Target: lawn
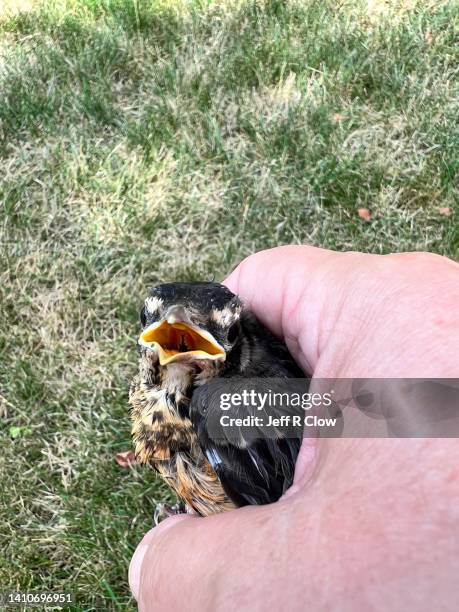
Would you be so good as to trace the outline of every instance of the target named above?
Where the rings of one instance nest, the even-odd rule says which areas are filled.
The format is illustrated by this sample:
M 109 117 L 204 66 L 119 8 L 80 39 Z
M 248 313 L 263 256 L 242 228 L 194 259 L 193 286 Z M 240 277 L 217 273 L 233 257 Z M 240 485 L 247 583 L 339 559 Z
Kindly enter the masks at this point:
M 342 250 L 352 249 L 376 253 L 424 249 L 458 258 L 459 142 L 459 4 L 455 1 L 257 1 L 235 2 L 143 0 L 6 0 L 0 6 L 0 412 L 1 416 L 0 491 L 0 589 L 73 591 L 79 601 L 74 610 L 134 610 L 126 579 L 129 558 L 143 533 L 150 527 L 153 505 L 168 494 L 149 469 L 121 469 L 113 457 L 130 446 L 127 390 L 136 366 L 135 340 L 139 329 L 138 312 L 148 286 L 163 280 L 222 278 L 240 259 L 259 248 L 301 242 Z

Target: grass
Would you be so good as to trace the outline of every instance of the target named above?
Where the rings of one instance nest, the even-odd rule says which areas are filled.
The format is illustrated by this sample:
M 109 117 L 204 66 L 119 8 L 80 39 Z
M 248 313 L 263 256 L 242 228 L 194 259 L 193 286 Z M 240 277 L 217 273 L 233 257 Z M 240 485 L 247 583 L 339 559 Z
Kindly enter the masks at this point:
M 130 448 L 127 388 L 136 366 L 137 313 L 147 287 L 161 280 L 222 278 L 243 256 L 263 247 L 295 242 L 380 253 L 421 248 L 457 258 L 459 251 L 457 220 L 459 148 L 459 7 L 456 2 L 372 1 L 236 2 L 136 0 L 70 0 L 7 2 L 0 11 L 0 250 L 0 407 L 2 433 L 0 501 L 0 589 L 71 590 L 78 596 L 77 610 L 133 610 L 125 576 L 133 548 L 150 525 L 153 505 L 167 493 L 147 469 L 122 470 L 114 461 L 115 452 Z M 358 218 L 359 206 L 371 211 L 370 223 Z

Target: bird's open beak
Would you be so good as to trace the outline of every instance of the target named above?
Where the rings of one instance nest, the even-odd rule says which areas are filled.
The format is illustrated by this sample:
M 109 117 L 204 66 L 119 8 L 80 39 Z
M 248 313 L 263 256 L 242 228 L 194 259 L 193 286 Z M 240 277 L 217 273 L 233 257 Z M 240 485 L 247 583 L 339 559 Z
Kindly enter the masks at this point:
M 139 337 L 139 343 L 158 352 L 160 364 L 165 365 L 175 361 L 195 359 L 200 360 L 219 360 L 224 361 L 226 357 L 226 352 L 210 333 L 188 322 L 177 321 L 175 317 L 169 317 L 147 327 Z

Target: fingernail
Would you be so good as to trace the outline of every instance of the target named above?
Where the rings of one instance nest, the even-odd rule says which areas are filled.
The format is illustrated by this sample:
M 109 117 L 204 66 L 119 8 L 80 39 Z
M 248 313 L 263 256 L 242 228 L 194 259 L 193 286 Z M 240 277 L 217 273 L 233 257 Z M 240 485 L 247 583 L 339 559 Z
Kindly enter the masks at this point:
M 144 557 L 148 549 L 148 545 L 144 544 L 140 544 L 137 548 L 131 560 L 129 568 L 128 576 L 130 588 L 133 595 L 136 600 L 138 599 L 140 584 L 141 569 Z

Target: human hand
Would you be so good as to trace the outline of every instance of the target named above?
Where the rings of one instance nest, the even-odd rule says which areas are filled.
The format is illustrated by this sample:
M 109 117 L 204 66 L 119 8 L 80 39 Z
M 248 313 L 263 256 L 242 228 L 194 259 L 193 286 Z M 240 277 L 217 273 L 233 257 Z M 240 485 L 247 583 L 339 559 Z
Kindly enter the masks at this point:
M 331 439 L 304 443 L 297 465 L 295 483 L 280 502 L 262 507 L 249 507 L 203 519 L 184 516 L 168 519 L 145 536 L 132 559 L 129 582 L 141 609 L 264 609 L 270 606 L 295 609 L 422 608 L 434 599 L 438 607 L 452 605 L 459 544 L 452 536 L 457 530 L 459 447 L 456 440 Z M 458 333 L 459 266 L 451 261 L 428 253 L 381 256 L 326 251 L 310 247 L 292 246 L 261 252 L 245 260 L 225 281 L 231 290 L 243 297 L 258 317 L 278 335 L 283 337 L 296 360 L 317 378 L 372 377 L 459 377 L 457 357 Z

